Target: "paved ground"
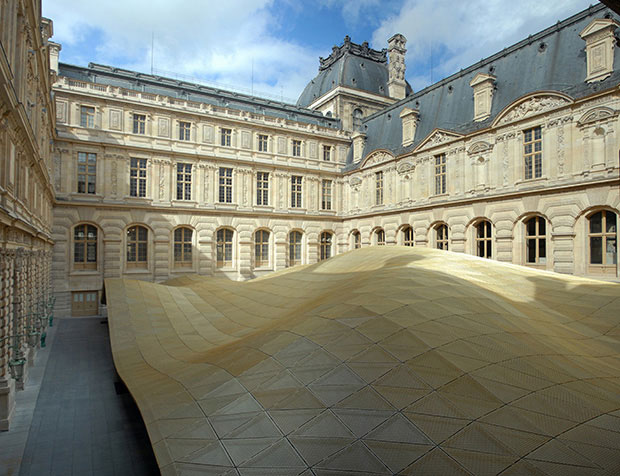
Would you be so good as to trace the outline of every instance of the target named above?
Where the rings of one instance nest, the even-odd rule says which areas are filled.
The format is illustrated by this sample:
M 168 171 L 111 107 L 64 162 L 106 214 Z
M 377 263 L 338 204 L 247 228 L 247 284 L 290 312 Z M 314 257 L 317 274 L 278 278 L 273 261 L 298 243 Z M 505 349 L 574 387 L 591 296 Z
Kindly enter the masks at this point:
M 143 475 L 155 475 L 159 473 L 143 422 L 131 397 L 119 380 L 114 368 L 109 344 L 108 327 L 99 318 L 56 319 L 54 329 L 55 335 L 30 426 L 19 473 L 13 473 L 22 476 L 60 475 L 64 476 Z M 11 431 L 2 435 L 4 441 L 11 441 Z

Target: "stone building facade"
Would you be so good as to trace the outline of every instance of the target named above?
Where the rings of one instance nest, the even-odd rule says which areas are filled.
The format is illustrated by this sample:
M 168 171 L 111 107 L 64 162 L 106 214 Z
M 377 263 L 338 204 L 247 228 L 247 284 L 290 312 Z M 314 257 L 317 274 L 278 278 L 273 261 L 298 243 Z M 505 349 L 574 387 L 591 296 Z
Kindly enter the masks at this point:
M 157 282 L 191 273 L 242 280 L 300 264 L 310 264 L 364 245 L 397 245 L 435 247 L 546 270 L 618 281 L 617 228 L 620 203 L 619 158 L 620 60 L 615 38 L 620 21 L 616 14 L 601 5 L 591 8 L 415 93 L 405 80 L 406 39 L 394 34 L 383 51 L 347 39 L 320 62 L 319 71 L 293 105 L 97 64 L 82 67 L 59 63 L 60 45 L 50 42 L 52 22 L 41 19 L 38 2 L 0 2 L 3 23 L 0 88 L 0 217 L 2 286 L 0 304 L 0 425 L 7 425 L 15 379 L 9 378 L 9 362 L 35 356 L 22 337 L 42 330 L 33 319 L 49 300 L 50 267 L 57 311 L 66 315 L 92 315 L 101 312 L 104 278 L 124 277 Z
M 54 191 L 50 179 L 52 175 L 52 144 L 55 121 L 55 107 L 50 95 L 51 85 L 56 79 L 50 73 L 49 56 L 52 21 L 41 18 L 41 3 L 37 1 L 0 1 L 0 277 L 0 430 L 7 430 L 14 407 L 14 391 L 23 387 L 30 366 L 34 361 L 46 323 L 51 287 L 52 211 L 54 199 Z
M 389 244 L 438 247 L 546 270 L 618 280 L 617 227 L 619 201 L 618 126 L 620 76 L 614 34 L 619 23 L 614 13 L 599 5 L 576 15 L 415 94 L 404 80 L 405 37 L 395 34 L 386 50 L 376 51 L 347 39 L 320 63 L 318 75 L 308 85 L 295 106 L 217 90 L 208 87 L 94 64 L 86 68 L 61 64 L 54 88 L 58 134 L 55 142 L 54 279 L 59 310 L 76 315 L 98 312 L 104 278 L 121 276 L 158 282 L 190 272 L 245 280 L 293 265 L 310 263 L 361 246 Z

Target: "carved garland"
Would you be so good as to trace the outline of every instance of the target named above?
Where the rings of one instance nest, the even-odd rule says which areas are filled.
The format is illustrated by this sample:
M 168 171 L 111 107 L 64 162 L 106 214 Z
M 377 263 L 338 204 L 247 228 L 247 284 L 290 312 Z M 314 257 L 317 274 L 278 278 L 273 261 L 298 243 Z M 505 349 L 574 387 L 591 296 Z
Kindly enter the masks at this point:
M 520 120 L 530 116 L 538 114 L 564 106 L 570 103 L 568 99 L 559 96 L 551 95 L 542 95 L 540 96 L 532 97 L 525 100 L 515 106 L 503 115 L 495 125 L 501 125 Z

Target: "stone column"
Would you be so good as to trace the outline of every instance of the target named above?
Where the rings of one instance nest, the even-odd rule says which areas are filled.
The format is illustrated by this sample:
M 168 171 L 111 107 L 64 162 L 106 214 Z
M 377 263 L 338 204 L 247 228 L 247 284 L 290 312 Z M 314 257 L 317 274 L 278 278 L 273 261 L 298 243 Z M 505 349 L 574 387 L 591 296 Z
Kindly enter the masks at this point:
M 14 251 L 0 250 L 0 431 L 5 431 L 9 429 L 10 421 L 15 404 L 14 396 L 15 392 L 15 382 L 10 376 L 8 364 L 10 357 L 10 351 L 11 337 L 13 330 L 13 325 L 11 312 L 12 308 L 13 276 Z
M 13 285 L 12 318 L 13 318 L 12 361 L 27 360 L 26 334 L 25 310 L 25 276 L 27 272 L 26 252 L 23 248 L 19 248 L 15 253 L 15 260 L 13 276 Z M 16 388 L 23 391 L 25 381 L 27 377 L 27 366 L 23 364 L 23 374 L 20 380 L 15 382 Z

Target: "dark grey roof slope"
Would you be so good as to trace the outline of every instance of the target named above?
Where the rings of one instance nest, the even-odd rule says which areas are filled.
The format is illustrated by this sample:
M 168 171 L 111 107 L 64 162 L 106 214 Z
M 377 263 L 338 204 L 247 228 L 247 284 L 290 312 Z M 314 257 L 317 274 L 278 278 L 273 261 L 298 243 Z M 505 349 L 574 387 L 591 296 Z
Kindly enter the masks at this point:
M 373 93 L 382 96 L 388 97 L 388 81 L 387 52 L 386 48 L 380 51 L 369 48 L 366 42 L 359 45 L 351 42 L 347 35 L 342 46 L 334 46 L 332 53 L 328 58 L 320 58 L 319 74 L 307 85 L 297 101 L 298 106 L 306 107 L 325 94 L 339 86 L 344 86 Z M 411 88 L 407 83 L 407 94 L 411 93 Z
M 90 63 L 88 68 L 61 63 L 59 67 L 59 75 L 83 81 L 120 87 L 131 90 L 168 96 L 175 98 L 224 107 L 280 118 L 332 128 L 340 128 L 340 120 L 323 116 L 322 113 L 285 103 L 233 92 L 202 85 L 159 76 L 146 74 L 109 66 Z
M 595 18 L 611 18 L 618 20 L 619 16 L 603 5 L 599 4 L 573 16 L 414 94 L 365 119 L 363 129 L 367 136 L 363 157 L 378 149 L 386 149 L 400 155 L 415 148 L 436 128 L 448 130 L 463 134 L 469 133 L 489 127 L 503 109 L 524 95 L 538 91 L 552 90 L 561 92 L 575 99 L 612 87 L 620 82 L 620 71 L 616 70 L 608 79 L 597 83 L 586 83 L 586 66 L 585 43 L 578 34 Z M 473 122 L 474 110 L 473 91 L 469 83 L 478 73 L 491 74 L 497 77 L 490 118 L 479 122 Z M 404 107 L 420 110 L 420 114 L 414 143 L 406 148 L 402 147 L 402 129 L 399 115 Z M 351 153 L 345 170 L 356 169 L 360 164 L 353 164 Z M 620 48 L 615 48 L 615 64 L 617 69 L 620 64 Z

